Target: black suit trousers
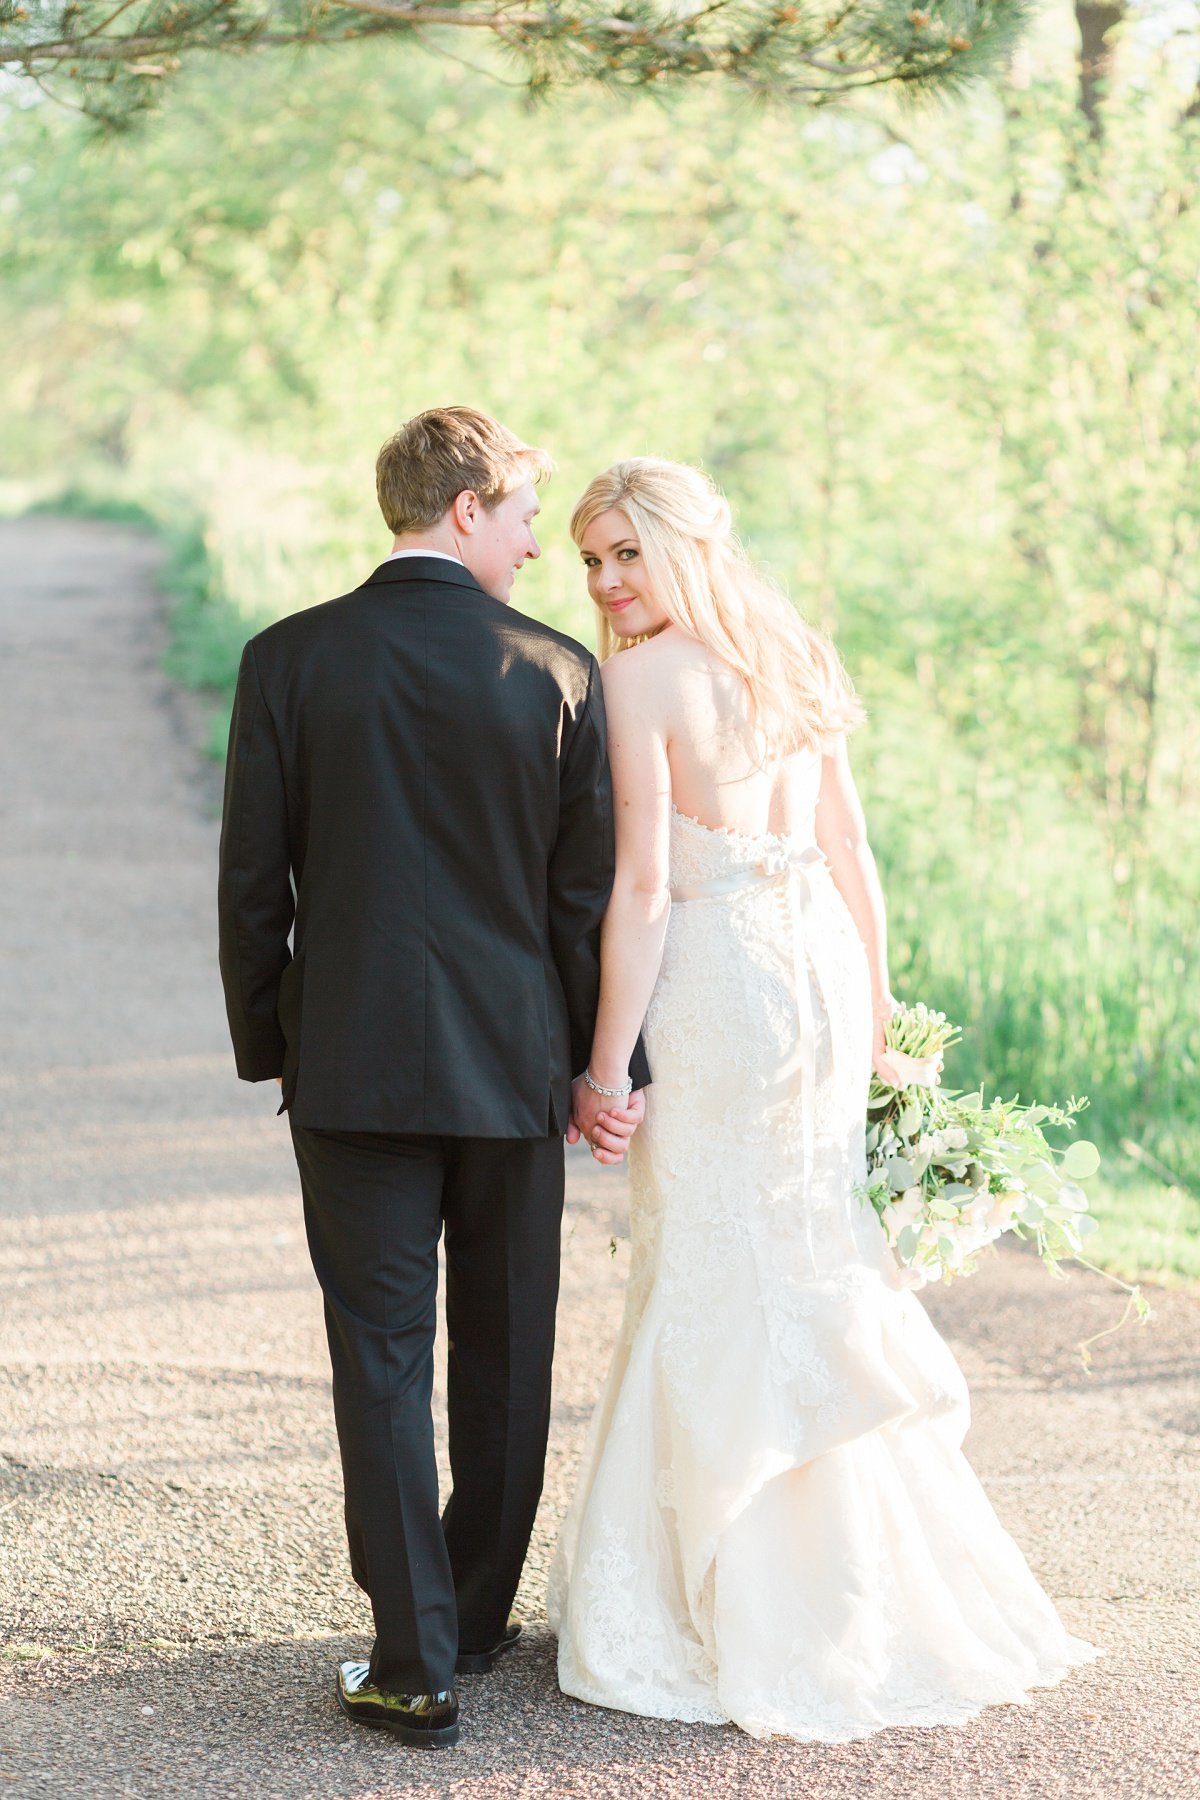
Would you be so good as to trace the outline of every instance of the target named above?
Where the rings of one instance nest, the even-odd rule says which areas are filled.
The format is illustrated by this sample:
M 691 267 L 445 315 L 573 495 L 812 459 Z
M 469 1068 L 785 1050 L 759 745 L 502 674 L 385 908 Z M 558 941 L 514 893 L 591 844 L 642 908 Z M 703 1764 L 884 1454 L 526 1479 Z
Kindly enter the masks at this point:
M 457 1650 L 484 1650 L 501 1637 L 519 1579 L 542 1487 L 548 1431 L 564 1182 L 562 1139 L 484 1139 L 311 1130 L 292 1124 L 310 1252 L 324 1297 L 352 1573 L 371 1599 L 376 1631 L 371 1673 L 379 1686 L 405 1692 L 435 1692 L 452 1687 Z M 449 1440 L 453 1492 L 441 1520 L 431 1407 L 440 1236 L 445 1229 Z

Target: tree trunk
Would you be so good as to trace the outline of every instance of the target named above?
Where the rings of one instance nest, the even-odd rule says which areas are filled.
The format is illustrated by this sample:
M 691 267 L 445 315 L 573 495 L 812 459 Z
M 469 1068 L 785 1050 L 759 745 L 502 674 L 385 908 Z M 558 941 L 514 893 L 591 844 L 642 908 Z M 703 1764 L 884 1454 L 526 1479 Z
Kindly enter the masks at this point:
M 1125 0 L 1075 0 L 1075 14 L 1080 34 L 1079 101 L 1093 139 L 1100 140 L 1103 130 L 1100 108 L 1101 89 L 1111 76 L 1113 61 L 1113 46 L 1108 36 L 1125 17 Z

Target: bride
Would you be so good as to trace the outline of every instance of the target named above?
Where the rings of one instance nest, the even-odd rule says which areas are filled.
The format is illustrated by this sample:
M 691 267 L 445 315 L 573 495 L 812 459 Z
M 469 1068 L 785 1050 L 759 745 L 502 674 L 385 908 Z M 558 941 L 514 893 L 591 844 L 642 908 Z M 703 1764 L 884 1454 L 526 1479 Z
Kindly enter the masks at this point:
M 654 1081 L 630 1155 L 632 1257 L 624 1320 L 550 1578 L 561 1688 L 581 1700 L 653 1717 L 737 1724 L 752 1735 L 841 1742 L 890 1726 L 961 1723 L 990 1703 L 1020 1701 L 1097 1653 L 1068 1635 L 961 1454 L 969 1401 L 957 1363 L 900 1277 L 875 1214 L 854 1196 L 865 1175 L 864 1110 L 872 1064 L 888 1080 L 883 1028 L 890 1011 L 884 906 L 845 746 L 862 713 L 833 650 L 752 567 L 732 535 L 728 504 L 695 469 L 647 457 L 619 463 L 588 486 L 570 525 L 598 614 L 617 826 L 617 874 L 603 930 L 601 1000 L 588 1075 L 577 1086 L 577 1125 L 591 1141 L 620 1097 L 642 1019 Z

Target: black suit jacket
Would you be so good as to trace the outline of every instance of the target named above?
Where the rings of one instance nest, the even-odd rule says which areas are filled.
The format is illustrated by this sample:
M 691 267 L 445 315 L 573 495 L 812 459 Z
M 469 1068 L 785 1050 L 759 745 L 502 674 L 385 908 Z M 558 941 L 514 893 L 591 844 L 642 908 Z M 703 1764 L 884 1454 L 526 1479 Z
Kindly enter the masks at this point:
M 282 619 L 246 644 L 240 669 L 227 764 L 219 889 L 221 970 L 239 1075 L 251 1082 L 283 1075 L 283 1101 L 297 1124 L 311 1128 L 509 1138 L 555 1135 L 568 1123 L 570 1079 L 587 1065 L 597 1001 L 599 925 L 611 887 L 614 851 L 602 692 L 596 660 L 574 641 L 490 598 L 463 567 L 436 557 L 385 562 L 362 587 L 341 598 Z M 649 1079 L 640 1045 L 631 1071 L 638 1086 Z

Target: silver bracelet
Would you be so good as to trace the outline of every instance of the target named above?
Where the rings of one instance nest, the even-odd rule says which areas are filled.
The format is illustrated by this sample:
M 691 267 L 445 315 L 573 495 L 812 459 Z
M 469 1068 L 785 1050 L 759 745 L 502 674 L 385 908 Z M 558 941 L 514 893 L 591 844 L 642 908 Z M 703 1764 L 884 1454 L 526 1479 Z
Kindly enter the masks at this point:
M 594 1080 L 588 1067 L 584 1072 L 583 1078 L 587 1086 L 596 1093 L 604 1097 L 625 1099 L 631 1094 L 633 1086 L 632 1079 L 628 1079 L 624 1085 L 616 1088 L 603 1086 Z

